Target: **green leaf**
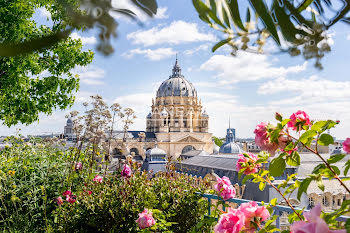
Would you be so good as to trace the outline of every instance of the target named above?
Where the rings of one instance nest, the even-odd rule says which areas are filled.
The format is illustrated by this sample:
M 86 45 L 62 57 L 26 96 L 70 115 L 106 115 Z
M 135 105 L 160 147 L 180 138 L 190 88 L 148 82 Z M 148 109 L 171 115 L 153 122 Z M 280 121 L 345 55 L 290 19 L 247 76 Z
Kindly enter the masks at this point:
M 343 159 L 346 155 L 347 154 L 337 154 L 330 156 L 330 158 L 326 161 L 330 164 L 335 163 Z
M 301 12 L 305 10 L 314 0 L 306 0 L 302 2 L 302 5 L 301 3 L 297 10 L 299 11 L 297 12 Z
M 239 10 L 238 1 L 239 0 L 229 0 L 231 1 L 225 0 L 229 2 L 228 3 L 230 10 L 232 18 L 236 26 L 237 26 L 244 31 L 248 31 L 247 30 L 244 26 L 242 22 Z
M 312 141 L 317 134 L 318 133 L 314 130 L 309 130 L 305 132 L 300 136 L 299 141 L 304 144 L 307 145 L 311 144 Z
M 323 191 L 324 191 L 325 187 L 323 183 L 322 176 L 319 176 L 317 180 L 317 184 L 319 188 Z
M 336 166 L 331 166 L 334 171 L 337 175 L 340 175 L 340 171 L 338 167 Z
M 266 182 L 260 182 L 259 187 L 260 191 L 263 191 L 266 185 Z
M 245 184 L 247 180 L 254 178 L 254 176 L 252 175 L 248 175 L 244 176 L 244 177 L 242 181 L 242 184 Z
M 326 167 L 326 165 L 322 163 L 323 164 L 318 164 L 314 169 L 312 172 L 314 174 L 319 174 L 321 169 L 325 169 Z
M 246 17 L 246 21 L 248 24 L 251 20 L 251 15 L 249 7 L 247 8 Z
M 350 168 L 350 160 L 349 160 L 345 163 L 344 167 L 345 167 L 344 171 L 344 175 L 346 176 Z
M 264 0 L 249 0 L 250 3 L 255 10 L 259 15 L 262 21 L 266 28 L 270 33 L 272 37 L 277 43 L 279 46 L 280 44 L 280 42 L 278 34 L 274 23 L 269 11 Z
M 290 154 L 292 155 L 287 156 L 287 157 L 286 161 L 288 165 L 292 166 L 296 166 L 295 167 L 300 165 L 300 156 L 298 152 L 296 151 L 294 151 Z
M 277 204 L 277 198 L 273 198 L 270 202 L 271 205 L 274 206 Z
M 232 40 L 233 39 L 230 38 L 223 40 L 214 45 L 212 49 L 212 52 L 214 52 L 219 48 L 226 44 Z
M 275 114 L 275 119 L 278 121 L 282 122 L 283 118 L 282 115 L 277 112 Z
M 283 127 L 291 120 L 287 118 L 288 119 L 284 119 L 281 123 Z
M 318 144 L 320 145 L 327 146 L 331 144 L 334 144 L 334 139 L 331 135 L 327 134 L 322 134 L 318 140 Z
M 286 164 L 284 159 L 282 158 L 284 157 L 278 157 L 274 159 L 273 159 L 270 164 L 269 167 L 270 174 L 275 177 L 281 176 L 283 173 L 286 167 Z
M 310 184 L 312 180 L 313 179 L 309 177 L 305 179 L 300 183 L 300 184 L 297 195 L 297 198 L 300 202 L 301 195 L 305 192 L 306 194 L 307 189 Z
M 133 3 L 141 9 L 147 14 L 150 16 L 156 15 L 157 13 L 157 8 L 158 8 L 156 0 L 132 0 Z

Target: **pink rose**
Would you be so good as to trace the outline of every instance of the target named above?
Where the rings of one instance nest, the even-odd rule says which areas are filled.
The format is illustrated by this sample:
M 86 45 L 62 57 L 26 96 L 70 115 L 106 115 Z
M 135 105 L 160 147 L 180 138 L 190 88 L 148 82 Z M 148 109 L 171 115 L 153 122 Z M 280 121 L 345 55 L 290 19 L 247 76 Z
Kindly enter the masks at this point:
M 155 221 L 152 215 L 152 213 L 145 208 L 143 212 L 141 213 L 139 213 L 139 218 L 135 221 L 137 222 L 140 229 L 144 229 L 153 226 L 155 223 Z
M 254 129 L 255 137 L 255 141 L 256 145 L 260 147 L 263 150 L 267 151 L 272 155 L 274 155 L 276 150 L 278 149 L 278 144 L 276 143 L 271 142 L 267 134 L 267 128 L 268 124 L 263 122 L 261 122 L 261 123 L 257 125 L 255 131 Z
M 76 196 L 74 195 L 69 195 L 67 196 L 66 197 L 66 201 L 70 203 L 71 204 L 75 203 L 76 201 Z
M 130 177 L 131 175 L 131 168 L 126 164 L 124 164 L 123 167 L 121 174 L 123 177 Z
M 239 156 L 239 160 L 237 162 L 236 166 L 236 170 L 239 172 L 241 169 L 246 168 L 243 173 L 247 175 L 258 172 L 258 170 L 261 166 L 261 164 L 256 164 L 256 162 L 258 159 L 258 158 L 255 154 L 247 152 L 248 153 L 244 153 L 250 157 L 248 158 L 243 155 L 245 154 L 241 154 L 237 155 Z
M 82 170 L 82 163 L 81 162 L 77 162 L 75 165 L 75 170 Z
M 297 221 L 292 224 L 290 228 L 291 232 L 292 233 L 346 233 L 346 230 L 330 230 L 326 222 L 321 218 L 320 219 L 321 210 L 321 206 L 318 202 L 318 204 L 308 212 L 304 213 L 304 218 L 305 216 L 306 221 Z
M 56 200 L 56 201 L 59 206 L 63 204 L 63 200 L 62 197 L 58 197 Z
M 67 190 L 61 194 L 64 196 L 67 196 L 72 195 L 72 192 L 69 190 Z
M 343 148 L 345 152 L 349 154 L 350 152 L 350 138 L 347 138 L 343 143 Z
M 239 233 L 244 225 L 245 221 L 245 217 L 243 213 L 239 210 L 237 209 L 227 208 L 228 212 L 224 214 L 221 215 L 218 222 L 214 228 L 214 232 L 217 233 Z
M 304 111 L 298 110 L 300 111 L 298 111 L 294 113 L 290 116 L 290 120 L 288 123 L 288 127 L 292 128 L 293 130 L 300 131 L 304 125 L 306 126 L 310 126 L 311 124 L 309 117 Z
M 215 189 L 220 195 L 224 200 L 227 200 L 232 198 L 235 197 L 236 192 L 230 181 L 228 177 L 224 176 L 221 178 L 218 177 L 217 180 L 218 183 L 215 185 Z
M 94 182 L 101 183 L 103 182 L 103 177 L 99 175 L 96 175 L 93 179 Z
M 256 226 L 260 226 L 262 222 L 266 221 L 270 216 L 270 215 L 267 209 L 263 206 L 258 206 L 257 202 L 252 201 L 250 202 L 241 204 L 238 209 L 244 214 L 245 218 L 245 226 L 246 232 L 253 232 L 256 230 Z

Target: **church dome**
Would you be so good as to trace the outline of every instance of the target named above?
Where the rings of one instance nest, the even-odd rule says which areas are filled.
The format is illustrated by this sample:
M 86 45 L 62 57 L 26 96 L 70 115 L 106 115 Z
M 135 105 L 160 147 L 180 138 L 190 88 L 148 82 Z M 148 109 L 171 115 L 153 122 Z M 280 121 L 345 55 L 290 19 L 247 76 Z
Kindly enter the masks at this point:
M 146 151 L 146 159 L 148 159 L 148 161 L 165 161 L 166 153 L 165 151 L 161 149 L 156 146 L 155 148 L 150 149 Z
M 173 70 L 173 74 L 166 80 L 161 84 L 157 92 L 157 97 L 176 96 L 178 96 L 197 97 L 197 92 L 192 83 L 185 79 L 183 75 L 181 73 L 181 69 L 178 63 L 177 58 Z
M 218 154 L 219 153 L 220 147 L 213 142 L 213 154 Z
M 73 122 L 71 118 L 70 117 L 68 118 L 66 123 L 68 124 L 66 125 L 73 124 Z
M 236 143 L 232 142 L 227 142 L 225 143 L 220 147 L 219 152 L 220 153 L 239 154 L 244 152 L 243 151 L 240 146 Z

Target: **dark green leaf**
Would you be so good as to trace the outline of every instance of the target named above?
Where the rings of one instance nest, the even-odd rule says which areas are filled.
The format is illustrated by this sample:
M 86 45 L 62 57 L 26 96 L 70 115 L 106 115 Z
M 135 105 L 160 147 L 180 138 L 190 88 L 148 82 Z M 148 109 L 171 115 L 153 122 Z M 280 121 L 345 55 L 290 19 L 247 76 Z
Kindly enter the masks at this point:
M 345 167 L 344 171 L 344 175 L 347 176 L 347 174 L 350 168 L 350 160 L 348 160 L 345 164 L 344 168 Z
M 288 165 L 293 166 L 299 166 L 300 164 L 300 156 L 298 152 L 297 151 L 293 151 L 289 156 L 288 155 L 286 161 Z
M 334 139 L 331 135 L 327 134 L 322 134 L 318 140 L 318 144 L 320 145 L 327 146 L 331 144 L 334 144 Z
M 274 159 L 273 159 L 270 164 L 269 167 L 270 174 L 275 177 L 281 176 L 283 173 L 286 167 L 286 164 L 284 159 L 282 158 L 284 157 L 278 157 Z
M 264 0 L 249 0 L 252 6 L 259 15 L 263 23 L 266 27 L 266 28 L 270 33 L 272 37 L 276 42 L 279 46 L 280 45 L 280 41 L 279 38 L 275 25 L 268 9 Z
M 334 171 L 337 175 L 340 175 L 340 171 L 338 167 L 334 166 L 331 166 Z
M 212 49 L 212 52 L 215 52 L 217 49 L 226 44 L 232 40 L 233 39 L 230 38 L 223 40 L 214 45 Z
M 241 29 L 245 31 L 247 31 L 247 30 L 244 26 L 242 22 L 239 10 L 238 1 L 236 0 L 230 0 L 232 1 L 228 1 L 228 3 L 230 10 L 232 18 L 235 24 L 236 25 Z
M 312 180 L 312 178 L 311 178 L 307 177 L 309 178 L 304 179 L 300 184 L 297 195 L 297 199 L 300 200 L 301 196 L 305 191 L 306 194 L 307 189 L 310 184 Z
M 297 10 L 299 11 L 297 12 L 301 12 L 307 8 L 313 1 L 314 0 L 305 0 L 305 2 L 304 0 L 300 6 L 299 6 Z
M 141 9 L 147 14 L 150 16 L 156 15 L 157 13 L 157 4 L 156 0 L 132 0 L 133 3 Z
M 325 169 L 326 167 L 326 165 L 322 163 L 323 164 L 318 164 L 314 169 L 312 172 L 314 174 L 318 174 L 321 169 Z
M 343 159 L 346 155 L 347 154 L 337 154 L 330 156 L 330 158 L 326 161 L 330 164 L 335 163 Z
M 247 8 L 246 17 L 246 21 L 248 24 L 251 20 L 251 15 L 249 7 Z

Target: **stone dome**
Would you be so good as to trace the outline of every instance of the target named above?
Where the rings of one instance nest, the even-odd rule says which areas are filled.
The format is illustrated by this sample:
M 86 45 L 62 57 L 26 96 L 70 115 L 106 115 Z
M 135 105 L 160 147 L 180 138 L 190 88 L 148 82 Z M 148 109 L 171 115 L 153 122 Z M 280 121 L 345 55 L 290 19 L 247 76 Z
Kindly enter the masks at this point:
M 73 124 L 73 122 L 71 118 L 70 117 L 68 118 L 66 123 L 68 124 L 66 125 Z
M 197 92 L 192 83 L 185 79 L 183 75 L 181 73 L 181 69 L 178 63 L 177 58 L 173 70 L 173 74 L 166 80 L 162 83 L 158 89 L 157 93 L 157 97 L 176 96 L 178 96 L 197 97 Z
M 220 153 L 239 154 L 244 152 L 243 151 L 241 148 L 237 143 L 233 142 L 227 142 L 225 143 L 220 147 L 219 152 Z
M 161 149 L 156 146 L 155 148 L 150 149 L 146 151 L 146 159 L 148 159 L 148 161 L 164 161 L 166 156 L 166 152 L 165 151 Z

